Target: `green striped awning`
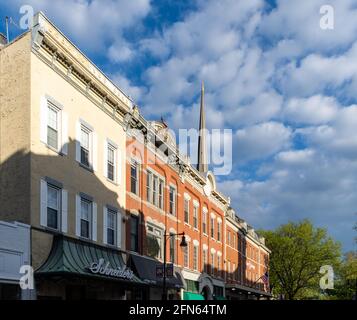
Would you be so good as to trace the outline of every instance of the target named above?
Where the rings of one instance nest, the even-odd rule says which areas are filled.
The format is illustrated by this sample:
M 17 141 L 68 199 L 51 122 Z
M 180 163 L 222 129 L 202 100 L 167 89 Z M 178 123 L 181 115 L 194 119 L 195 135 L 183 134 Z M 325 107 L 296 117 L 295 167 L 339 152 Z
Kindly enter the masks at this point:
M 54 238 L 51 251 L 45 263 L 34 272 L 39 276 L 44 275 L 68 275 L 85 276 L 117 281 L 135 282 L 138 284 L 144 284 L 126 265 L 123 259 L 121 251 L 101 246 L 84 241 L 67 237 L 60 235 L 54 236 Z

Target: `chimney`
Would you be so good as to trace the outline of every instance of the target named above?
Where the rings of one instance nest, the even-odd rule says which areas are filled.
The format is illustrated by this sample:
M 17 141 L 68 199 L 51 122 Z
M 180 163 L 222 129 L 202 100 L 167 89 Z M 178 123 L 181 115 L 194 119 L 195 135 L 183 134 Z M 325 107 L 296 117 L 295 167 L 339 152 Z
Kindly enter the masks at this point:
M 0 34 L 0 48 L 5 46 L 7 43 L 7 39 L 5 35 L 1 33 Z

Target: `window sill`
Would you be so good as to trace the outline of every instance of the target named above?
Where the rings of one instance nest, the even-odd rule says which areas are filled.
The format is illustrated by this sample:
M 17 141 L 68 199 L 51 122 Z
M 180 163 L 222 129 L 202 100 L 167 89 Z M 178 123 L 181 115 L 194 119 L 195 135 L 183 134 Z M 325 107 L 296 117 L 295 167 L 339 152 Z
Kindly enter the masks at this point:
M 185 222 L 184 221 L 184 225 L 189 226 L 187 227 L 191 228 L 191 225 L 189 223 Z
M 49 227 L 42 226 L 42 229 L 52 234 L 65 234 L 64 232 L 58 229 L 56 229 Z
M 78 236 L 79 239 L 85 241 L 92 243 L 97 243 L 97 241 L 90 239 L 92 238 L 87 238 L 82 236 Z
M 193 229 L 195 232 L 199 232 L 199 229 L 194 227 Z
M 92 173 L 94 173 L 94 171 L 92 167 L 86 166 L 87 165 L 80 163 L 82 162 L 78 162 L 80 167 L 82 167 L 82 168 L 87 170 L 88 171 Z
M 119 186 L 118 182 L 112 180 L 108 178 L 106 178 L 107 181 L 116 186 Z
M 204 233 L 203 232 L 203 236 L 208 237 L 208 234 Z
M 61 156 L 64 156 L 64 152 L 63 154 L 62 151 L 51 146 L 46 143 L 43 142 L 44 145 L 49 149 L 57 154 Z

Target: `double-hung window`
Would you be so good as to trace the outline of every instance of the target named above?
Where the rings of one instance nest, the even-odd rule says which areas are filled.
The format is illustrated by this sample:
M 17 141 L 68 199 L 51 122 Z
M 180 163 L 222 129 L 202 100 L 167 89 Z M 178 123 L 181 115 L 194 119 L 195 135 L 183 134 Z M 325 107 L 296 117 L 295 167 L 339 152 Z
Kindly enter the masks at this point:
M 198 227 L 198 207 L 196 204 L 193 209 L 193 227 L 197 229 Z
M 59 131 L 60 125 L 59 121 L 60 115 L 60 110 L 56 107 L 50 103 L 48 103 L 48 107 L 47 114 L 48 117 L 47 122 L 47 145 L 56 150 L 58 150 L 59 146 Z
M 117 212 L 113 210 L 109 209 L 107 211 L 107 231 L 106 229 L 107 235 L 107 243 L 114 246 L 116 245 L 117 233 Z
M 50 184 L 47 184 L 47 227 L 58 230 L 60 229 L 60 225 L 61 199 L 61 189 Z
M 215 220 L 212 216 L 211 218 L 211 238 L 214 238 L 214 220 Z
M 92 202 L 87 199 L 83 198 L 81 198 L 80 225 L 80 236 L 89 239 L 91 238 L 92 222 Z
M 197 271 L 198 271 L 198 247 L 199 246 L 195 245 L 193 247 L 193 269 Z
M 175 256 L 176 256 L 175 252 L 176 252 L 175 246 L 176 238 L 175 240 L 175 235 L 170 233 L 170 253 L 169 251 L 170 261 L 171 263 L 175 263 Z
M 131 251 L 138 252 L 139 248 L 139 218 L 136 216 L 132 215 L 131 217 L 130 228 L 130 245 Z
M 186 199 L 184 201 L 184 222 L 188 224 L 189 222 L 189 201 L 190 200 Z
M 172 186 L 170 186 L 169 191 L 169 213 L 173 215 L 176 215 L 176 188 L 175 188 Z
M 81 132 L 80 151 L 80 163 L 87 167 L 90 167 L 92 153 L 91 155 L 91 130 L 86 127 L 83 125 L 81 125 Z
M 132 160 L 131 165 L 131 192 L 137 195 L 139 195 L 139 163 L 134 160 Z
M 107 146 L 107 178 L 112 181 L 115 182 L 116 172 L 116 167 L 117 149 L 112 144 L 108 143 Z
M 207 215 L 206 211 L 203 211 L 202 216 L 202 232 L 205 234 L 207 234 Z
M 146 238 L 147 244 L 147 255 L 154 258 L 161 259 L 162 259 L 163 247 L 163 230 L 151 224 L 148 224 L 147 229 L 147 234 Z
M 207 273 L 208 271 L 208 254 L 207 249 L 205 250 L 203 250 L 203 271 Z
M 189 243 L 187 243 L 187 246 L 183 248 L 184 258 L 184 267 L 189 268 Z
M 221 228 L 222 224 L 219 220 L 217 223 L 217 240 L 220 241 L 221 241 Z
M 153 204 L 159 208 L 163 210 L 164 208 L 164 189 L 165 183 L 163 179 L 162 179 L 157 175 L 148 170 L 147 173 L 147 184 L 146 188 L 147 192 L 147 201 Z

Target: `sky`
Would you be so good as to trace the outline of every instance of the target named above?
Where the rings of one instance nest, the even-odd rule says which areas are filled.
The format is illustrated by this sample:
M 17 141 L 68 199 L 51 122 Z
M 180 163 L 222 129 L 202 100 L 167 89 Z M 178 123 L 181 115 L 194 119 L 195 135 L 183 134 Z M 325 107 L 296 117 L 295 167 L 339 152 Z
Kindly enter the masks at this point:
M 301 0 L 297 1 L 277 0 L 193 0 L 189 1 L 173 0 L 116 0 L 46 0 L 8 1 L 0 0 L 0 33 L 5 31 L 4 16 L 11 16 L 18 25 L 20 7 L 25 4 L 32 5 L 35 11 L 41 10 L 96 64 L 126 93 L 131 96 L 147 119 L 154 120 L 163 116 L 170 127 L 176 130 L 183 128 L 197 128 L 199 119 L 199 99 L 201 80 L 205 82 L 205 97 L 208 129 L 231 129 L 233 133 L 233 166 L 231 174 L 217 177 L 219 190 L 231 198 L 231 203 L 237 214 L 257 229 L 271 229 L 289 221 L 299 221 L 307 217 L 317 226 L 327 228 L 330 235 L 342 243 L 344 251 L 356 249 L 354 225 L 357 218 L 357 0 Z M 333 29 L 324 29 L 319 26 L 324 14 L 319 11 L 325 3 L 333 7 Z M 11 24 L 9 37 L 15 37 L 21 30 Z

